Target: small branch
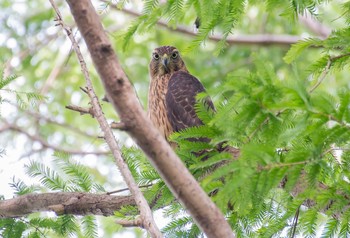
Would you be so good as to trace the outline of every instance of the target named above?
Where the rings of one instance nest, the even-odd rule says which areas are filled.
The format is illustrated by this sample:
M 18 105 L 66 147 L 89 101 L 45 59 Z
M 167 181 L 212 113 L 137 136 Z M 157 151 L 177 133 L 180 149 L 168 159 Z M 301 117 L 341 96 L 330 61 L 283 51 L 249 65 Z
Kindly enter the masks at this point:
M 293 238 L 295 237 L 296 230 L 298 222 L 300 210 L 300 207 L 301 205 L 298 207 L 292 222 L 292 232 L 290 237 Z
M 66 108 L 71 110 L 76 111 L 80 113 L 80 115 L 89 114 L 94 118 L 94 112 L 92 108 L 93 107 L 88 108 L 84 108 L 79 106 L 73 105 L 69 105 L 64 108 Z
M 124 227 L 142 227 L 142 221 L 139 217 L 134 220 L 117 220 L 116 223 Z
M 336 56 L 329 57 L 327 64 L 322 73 L 317 82 L 309 91 L 309 93 L 312 93 L 323 81 L 327 75 L 330 69 L 333 62 L 344 57 L 346 57 L 350 56 L 350 53 L 345 53 L 347 54 L 343 54 Z
M 270 117 L 266 117 L 264 121 L 248 136 L 246 143 L 250 142 L 255 134 L 260 130 L 261 130 L 264 125 L 268 124 L 268 123 L 270 119 Z
M 269 123 L 270 119 L 269 115 L 268 117 L 266 117 L 264 121 L 248 136 L 247 139 L 246 143 L 250 141 L 257 132 L 262 129 L 263 126 Z M 279 110 L 281 111 L 276 111 L 278 112 L 274 115 L 277 117 L 285 111 L 286 110 Z
M 327 114 L 329 115 L 323 113 L 319 113 L 317 114 L 325 115 L 331 120 L 335 121 L 336 122 L 340 125 L 349 129 L 350 129 L 350 124 L 344 121 L 342 121 L 336 118 L 332 115 Z
M 81 215 L 91 215 L 89 214 L 108 216 L 113 216 L 115 211 L 119 210 L 122 206 L 131 205 L 136 205 L 132 196 L 112 196 L 104 194 L 95 194 L 79 192 L 59 192 L 55 193 L 51 193 L 29 194 L 20 196 L 10 199 L 0 201 L 0 218 L 10 218 L 21 217 L 36 212 L 53 211 L 58 215 L 66 214 Z
M 112 122 L 110 125 L 111 128 L 114 129 L 123 130 L 123 131 L 127 130 L 125 123 L 121 122 Z
M 87 88 L 81 87 L 80 88 L 84 93 L 88 95 L 88 91 Z
M 122 192 L 127 191 L 130 189 L 128 188 L 123 188 L 125 189 L 121 189 L 108 192 L 105 194 L 109 195 Z M 153 184 L 146 184 L 148 185 L 142 185 L 138 187 L 140 188 L 147 188 L 153 186 Z
M 333 62 L 341 58 L 350 56 L 350 53 L 345 53 L 347 54 L 343 54 L 336 56 L 330 57 L 330 60 Z
M 309 93 L 311 93 L 322 83 L 329 71 L 331 66 L 332 61 L 331 58 L 330 58 L 327 63 L 327 64 L 320 77 L 316 84 L 309 90 Z

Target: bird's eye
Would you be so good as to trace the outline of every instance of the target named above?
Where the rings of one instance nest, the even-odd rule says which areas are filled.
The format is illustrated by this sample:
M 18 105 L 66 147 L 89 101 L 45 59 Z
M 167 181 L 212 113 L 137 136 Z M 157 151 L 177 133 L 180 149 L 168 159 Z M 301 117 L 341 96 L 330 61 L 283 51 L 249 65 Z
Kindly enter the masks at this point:
M 159 60 L 160 57 L 159 54 L 155 53 L 153 55 L 153 59 L 158 60 Z
M 173 52 L 175 53 L 172 53 L 171 57 L 174 59 L 176 59 L 178 57 L 178 53 L 177 52 Z

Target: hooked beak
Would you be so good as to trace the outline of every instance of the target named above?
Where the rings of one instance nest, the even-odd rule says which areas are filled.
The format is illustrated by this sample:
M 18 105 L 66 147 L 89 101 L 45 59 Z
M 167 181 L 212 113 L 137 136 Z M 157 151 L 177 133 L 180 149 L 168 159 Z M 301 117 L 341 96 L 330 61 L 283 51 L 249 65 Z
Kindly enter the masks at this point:
M 170 72 L 169 71 L 168 65 L 169 61 L 167 54 L 164 54 L 161 61 L 162 65 L 163 65 L 166 72 Z

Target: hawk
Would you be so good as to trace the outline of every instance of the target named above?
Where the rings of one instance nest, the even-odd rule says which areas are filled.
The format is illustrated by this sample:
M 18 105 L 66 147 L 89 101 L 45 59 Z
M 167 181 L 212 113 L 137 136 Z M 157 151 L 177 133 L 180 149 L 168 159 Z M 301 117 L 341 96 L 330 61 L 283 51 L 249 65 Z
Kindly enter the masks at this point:
M 150 76 L 151 80 L 149 89 L 148 102 L 148 110 L 149 116 L 152 122 L 159 130 L 162 135 L 167 139 L 171 133 L 190 127 L 198 126 L 203 124 L 195 112 L 196 96 L 199 92 L 204 92 L 205 90 L 201 82 L 195 77 L 189 73 L 184 62 L 181 57 L 179 52 L 174 46 L 164 46 L 154 49 L 149 67 Z M 212 102 L 209 97 L 205 102 L 211 110 L 215 110 Z

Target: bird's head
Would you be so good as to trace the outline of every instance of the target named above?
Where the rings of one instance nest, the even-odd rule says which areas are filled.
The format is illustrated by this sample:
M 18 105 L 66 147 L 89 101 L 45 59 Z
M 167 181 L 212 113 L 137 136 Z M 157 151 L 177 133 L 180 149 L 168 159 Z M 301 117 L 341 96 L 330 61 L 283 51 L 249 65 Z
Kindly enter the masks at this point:
M 157 76 L 161 76 L 167 74 L 171 74 L 175 72 L 176 71 L 182 70 L 183 71 L 187 71 L 186 67 L 183 61 L 180 56 L 179 52 L 175 47 L 171 46 L 163 46 L 158 48 L 157 48 L 153 51 L 152 56 L 152 58 L 149 66 L 150 70 L 151 77 Z

